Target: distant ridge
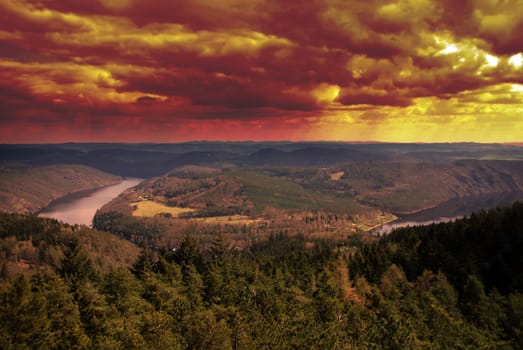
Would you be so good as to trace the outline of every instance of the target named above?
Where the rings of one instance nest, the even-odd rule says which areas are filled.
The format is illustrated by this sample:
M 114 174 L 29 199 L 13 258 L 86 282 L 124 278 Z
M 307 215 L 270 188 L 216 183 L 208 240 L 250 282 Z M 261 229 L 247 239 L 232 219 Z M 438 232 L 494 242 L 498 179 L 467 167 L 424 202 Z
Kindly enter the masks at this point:
M 380 160 L 411 161 L 428 161 L 447 162 L 462 158 L 479 159 L 523 160 L 522 144 L 497 144 L 459 143 L 415 144 L 367 142 L 351 143 L 347 142 L 209 142 L 170 143 L 82 143 L 27 145 L 0 145 L 0 161 L 13 161 L 33 165 L 80 164 L 96 168 L 103 171 L 120 176 L 146 178 L 162 175 L 179 166 L 190 165 L 209 165 L 225 162 L 237 166 L 322 166 L 343 163 Z
M 362 152 L 358 150 L 337 148 L 309 147 L 288 152 L 270 148 L 266 148 L 249 155 L 249 164 L 262 165 L 289 166 L 311 166 L 332 165 L 337 163 L 357 161 L 382 159 L 386 158 L 383 156 Z

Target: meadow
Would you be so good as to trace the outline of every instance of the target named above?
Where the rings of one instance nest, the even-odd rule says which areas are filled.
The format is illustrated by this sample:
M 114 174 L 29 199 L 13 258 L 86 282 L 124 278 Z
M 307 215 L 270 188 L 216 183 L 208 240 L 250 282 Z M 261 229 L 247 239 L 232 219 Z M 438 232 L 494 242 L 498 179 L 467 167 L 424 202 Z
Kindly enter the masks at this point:
M 180 214 L 194 212 L 195 210 L 191 208 L 171 207 L 153 201 L 147 200 L 143 200 L 143 201 L 131 203 L 129 205 L 133 207 L 133 216 L 146 217 L 153 217 L 160 214 L 169 214 L 177 218 Z

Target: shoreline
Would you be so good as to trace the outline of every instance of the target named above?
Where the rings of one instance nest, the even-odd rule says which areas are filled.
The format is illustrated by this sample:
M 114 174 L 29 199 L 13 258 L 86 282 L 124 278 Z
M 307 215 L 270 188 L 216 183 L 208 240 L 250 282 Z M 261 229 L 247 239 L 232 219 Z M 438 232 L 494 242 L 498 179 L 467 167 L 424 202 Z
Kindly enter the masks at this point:
M 86 189 L 81 190 L 67 193 L 59 197 L 52 200 L 43 207 L 33 212 L 33 214 L 37 216 L 56 205 L 61 203 L 78 199 L 85 197 L 99 190 L 112 186 L 120 184 L 127 179 L 122 178 L 117 182 L 109 183 L 109 184 L 97 187 Z
M 68 224 L 88 225 L 92 225 L 92 220 L 97 210 L 110 201 L 119 195 L 128 188 L 139 184 L 143 179 L 127 178 L 115 184 L 106 186 L 100 188 L 80 191 L 64 196 L 47 207 L 38 214 L 37 216 L 54 218 Z
M 399 219 L 401 216 L 414 215 L 418 214 L 418 213 L 436 208 L 441 205 L 447 202 L 448 201 L 444 201 L 432 206 L 422 208 L 417 210 L 404 212 L 398 212 L 392 213 L 393 215 L 398 216 Z
M 379 226 L 374 228 L 375 233 L 382 233 L 380 227 L 387 225 L 398 225 L 385 234 L 389 233 L 396 228 L 415 225 L 426 225 L 434 223 L 446 222 L 451 221 L 468 216 L 475 212 L 483 210 L 488 210 L 500 206 L 509 205 L 515 201 L 523 199 L 523 191 L 517 191 L 513 192 L 497 192 L 450 199 L 432 208 L 424 209 L 408 214 L 393 213 L 398 219 Z
M 366 233 L 370 233 L 374 230 L 385 225 L 390 224 L 398 220 L 398 218 L 394 218 L 396 219 L 392 219 L 389 221 L 387 221 L 377 225 L 375 225 L 364 231 Z
M 393 217 L 388 218 L 390 219 L 384 219 L 386 220 L 378 224 L 371 226 L 363 231 L 366 233 L 369 233 L 379 227 L 389 224 L 398 220 L 399 218 L 396 214 L 392 213 L 388 213 Z

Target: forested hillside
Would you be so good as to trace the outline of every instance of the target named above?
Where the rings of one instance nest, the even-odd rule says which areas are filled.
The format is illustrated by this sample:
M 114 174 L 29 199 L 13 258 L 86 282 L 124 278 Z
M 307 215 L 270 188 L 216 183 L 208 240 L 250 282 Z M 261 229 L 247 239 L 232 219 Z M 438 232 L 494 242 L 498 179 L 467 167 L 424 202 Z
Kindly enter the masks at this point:
M 85 254 L 90 261 L 94 269 L 100 272 L 109 270 L 118 267 L 130 267 L 139 254 L 139 248 L 135 245 L 114 235 L 98 231 L 82 226 L 63 224 L 54 219 L 40 218 L 35 216 L 0 212 L 0 262 L 2 278 L 6 279 L 20 273 L 30 275 L 43 270 L 55 270 L 61 268 L 61 260 L 64 256 L 65 252 L 72 249 L 78 253 Z
M 28 276 L 4 275 L 0 295 L 0 342 L 5 349 L 24 348 L 74 348 L 249 349 L 261 348 L 292 349 L 428 349 L 515 349 L 523 347 L 523 302 L 520 253 L 522 248 L 523 204 L 517 203 L 511 207 L 478 214 L 457 222 L 399 231 L 374 244 L 356 245 L 275 234 L 242 250 L 234 250 L 223 236 L 217 234 L 210 248 L 203 250 L 196 239 L 189 235 L 173 250 L 145 248 L 131 268 L 115 268 L 107 272 L 94 268 L 88 255 L 76 244 L 64 244 L 64 252 L 57 266 Z M 22 224 L 29 218 L 8 216 L 9 230 L 2 233 L 5 238 L 11 235 L 18 241 L 26 239 Z M 34 224 L 34 236 L 41 229 Z M 45 237 L 53 237 L 56 233 L 46 232 Z
M 446 274 L 458 291 L 462 292 L 470 278 L 478 278 L 488 291 L 496 290 L 504 294 L 514 291 L 523 291 L 523 253 L 523 203 L 517 202 L 508 208 L 500 207 L 489 211 L 477 213 L 452 223 L 442 223 L 396 229 L 393 233 L 380 240 L 378 244 L 363 246 L 351 260 L 351 271 L 356 275 L 362 275 L 372 281 L 377 281 L 392 263 L 402 268 L 410 280 L 417 278 L 426 269 L 436 272 L 440 271 Z
M 47 206 L 50 202 L 73 192 L 94 189 L 117 183 L 122 179 L 120 177 L 108 174 L 96 169 L 85 166 L 76 165 L 29 166 L 16 163 L 5 163 L 0 163 L 0 211 L 23 213 L 33 213 Z

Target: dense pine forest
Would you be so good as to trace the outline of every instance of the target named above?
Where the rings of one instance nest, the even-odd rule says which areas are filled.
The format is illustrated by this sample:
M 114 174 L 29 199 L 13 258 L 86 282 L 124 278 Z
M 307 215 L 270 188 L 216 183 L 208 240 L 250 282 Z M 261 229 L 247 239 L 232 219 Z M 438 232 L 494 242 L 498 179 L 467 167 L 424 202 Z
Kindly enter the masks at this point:
M 274 233 L 264 241 L 254 242 L 247 248 L 239 250 L 218 233 L 209 248 L 202 248 L 195 236 L 187 235 L 176 249 L 154 249 L 145 244 L 138 257 L 128 264 L 118 254 L 136 249 L 112 234 L 60 224 L 53 220 L 13 214 L 0 214 L 0 256 L 2 265 L 0 295 L 0 343 L 2 349 L 73 349 L 291 349 L 517 349 L 523 347 L 523 207 L 523 203 L 516 203 L 509 207 L 478 213 L 457 222 L 400 229 L 374 243 L 335 242 Z M 93 255 L 93 246 L 102 237 L 115 239 L 120 248 L 106 253 L 112 264 L 103 264 L 103 256 Z

